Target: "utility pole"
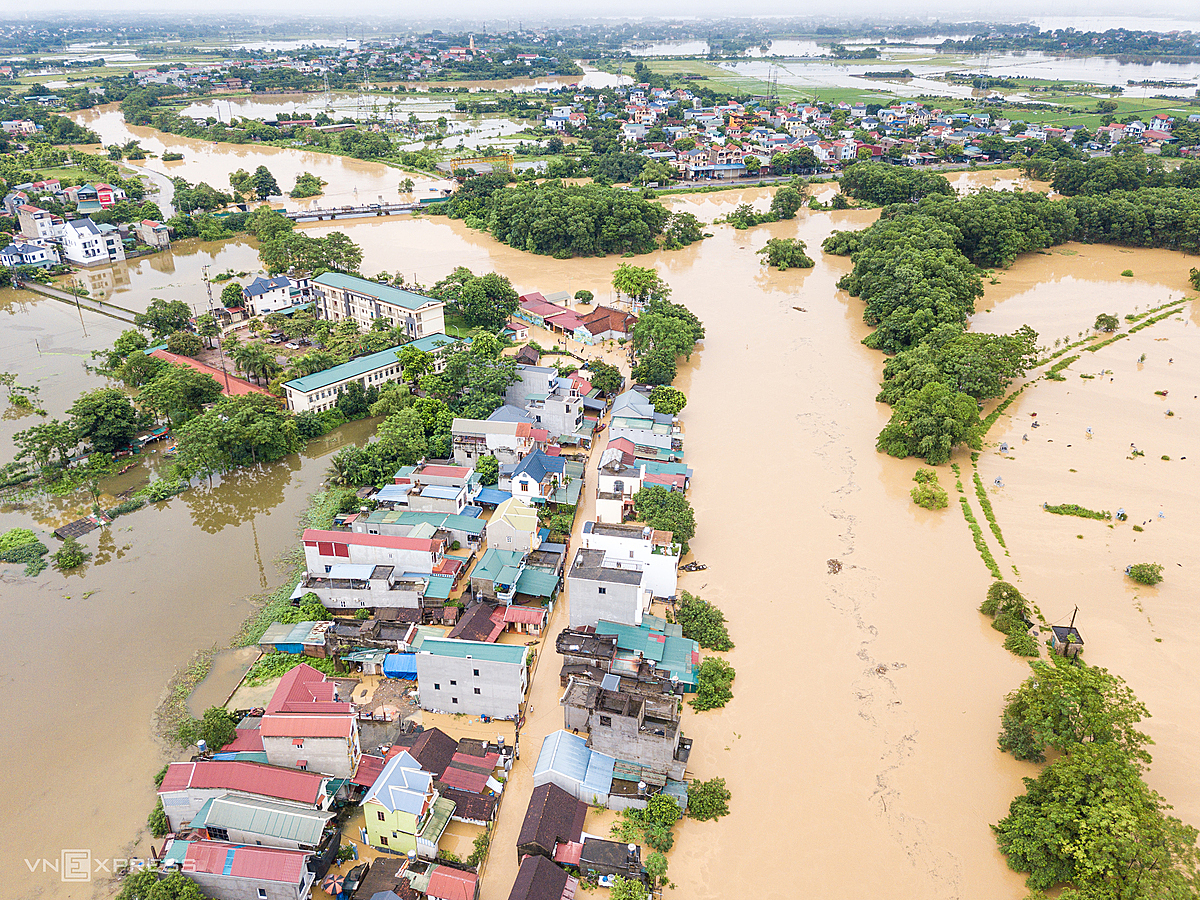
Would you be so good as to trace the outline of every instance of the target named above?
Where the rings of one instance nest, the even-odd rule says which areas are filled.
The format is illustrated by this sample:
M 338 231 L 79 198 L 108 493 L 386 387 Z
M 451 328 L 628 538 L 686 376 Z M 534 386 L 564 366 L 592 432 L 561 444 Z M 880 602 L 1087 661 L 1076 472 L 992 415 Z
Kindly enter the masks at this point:
M 226 393 L 231 395 L 231 390 L 229 382 L 229 376 L 223 351 L 223 331 L 218 337 L 217 345 L 221 367 L 225 382 Z M 204 265 L 202 269 L 209 305 L 210 314 L 213 314 L 214 321 L 218 321 L 214 311 L 214 304 L 211 285 L 211 282 L 208 277 L 209 265 Z M 218 324 L 219 331 L 221 330 Z

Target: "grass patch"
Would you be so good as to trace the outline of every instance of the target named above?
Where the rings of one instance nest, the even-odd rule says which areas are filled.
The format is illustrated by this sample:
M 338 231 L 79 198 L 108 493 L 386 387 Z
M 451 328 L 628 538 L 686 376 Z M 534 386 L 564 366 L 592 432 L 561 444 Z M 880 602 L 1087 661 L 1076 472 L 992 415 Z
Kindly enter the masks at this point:
M 999 526 L 995 518 L 994 511 L 979 474 L 976 470 L 973 475 L 976 493 L 983 512 L 991 530 L 1001 547 L 1007 549 Z
M 1002 577 L 997 563 L 990 551 L 983 536 L 982 531 L 970 508 L 967 498 L 963 495 L 960 500 L 962 511 L 972 533 L 975 545 L 984 563 L 994 578 L 998 579 Z
M 1113 515 L 1108 511 L 1096 511 L 1074 504 L 1049 505 L 1044 503 L 1043 510 L 1056 515 L 1073 516 L 1090 519 L 1103 520 L 1110 520 Z
M 1105 340 L 1087 347 L 1085 348 L 1086 352 L 1095 352 L 1123 338 L 1127 337 L 1127 333 L 1119 333 Z M 1139 327 L 1144 327 L 1144 323 Z

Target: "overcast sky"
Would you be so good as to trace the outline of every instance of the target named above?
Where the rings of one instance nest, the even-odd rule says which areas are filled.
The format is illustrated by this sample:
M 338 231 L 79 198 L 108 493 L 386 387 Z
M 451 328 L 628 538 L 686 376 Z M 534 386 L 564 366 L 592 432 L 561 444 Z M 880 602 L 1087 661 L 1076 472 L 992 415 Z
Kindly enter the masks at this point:
M 947 0 L 918 0 L 914 3 L 900 4 L 878 0 L 845 0 L 829 6 L 800 6 L 793 0 L 760 0 L 752 6 L 754 15 L 801 16 L 809 15 L 938 17 L 950 21 L 1001 18 L 1012 21 L 1050 16 L 1058 18 L 1111 16 L 1173 19 L 1175 28 L 1190 24 L 1200 32 L 1200 4 L 1195 0 L 1146 0 L 1137 4 L 1122 0 L 1061 0 L 1055 4 L 1039 0 L 1014 0 L 1001 4 L 976 0 L 958 3 Z M 460 0 L 444 7 L 449 15 L 497 20 L 518 17 L 607 17 L 648 16 L 677 17 L 683 8 L 692 16 L 746 16 L 748 5 L 732 0 L 696 0 L 684 6 L 665 0 L 578 0 L 564 3 L 560 0 Z M 0 19 L 23 13 L 50 13 L 77 10 L 99 14 L 126 11 L 177 12 L 188 16 L 209 11 L 263 12 L 345 16 L 352 13 L 349 7 L 322 0 L 110 0 L 100 5 L 91 0 L 3 0 L 0 4 Z M 353 13 L 401 18 L 428 19 L 439 7 L 415 0 L 361 0 L 353 5 Z

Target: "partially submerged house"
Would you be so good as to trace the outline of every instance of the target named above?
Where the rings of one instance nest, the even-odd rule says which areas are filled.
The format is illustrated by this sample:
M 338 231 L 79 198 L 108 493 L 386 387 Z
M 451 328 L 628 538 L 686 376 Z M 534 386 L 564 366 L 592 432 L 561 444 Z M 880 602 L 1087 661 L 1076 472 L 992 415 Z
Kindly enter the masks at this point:
M 439 796 L 433 785 L 433 776 L 422 769 L 419 763 L 408 753 L 402 752 L 391 758 L 364 797 L 362 803 L 366 825 L 367 840 L 373 847 L 390 852 L 403 854 L 415 850 L 421 858 L 433 859 L 436 855 L 439 842 L 453 812 L 453 803 Z
M 636 560 L 611 560 L 604 550 L 579 548 L 566 574 L 570 601 L 570 627 L 594 625 L 602 619 L 637 626 L 648 612 L 653 596 L 644 583 L 644 571 Z
M 230 794 L 242 795 L 289 802 L 317 811 L 329 809 L 334 794 L 326 790 L 330 780 L 326 775 L 253 762 L 199 759 L 194 761 L 170 763 L 158 791 L 171 831 L 177 831 L 189 824 L 207 801 Z
M 483 715 L 503 719 L 516 718 L 528 687 L 527 647 L 511 644 L 499 644 L 437 638 L 426 638 L 416 656 L 420 702 L 423 709 L 439 712 Z
M 516 843 L 517 858 L 538 854 L 552 860 L 558 844 L 580 841 L 588 805 L 553 782 L 547 782 L 536 786 L 533 790 Z

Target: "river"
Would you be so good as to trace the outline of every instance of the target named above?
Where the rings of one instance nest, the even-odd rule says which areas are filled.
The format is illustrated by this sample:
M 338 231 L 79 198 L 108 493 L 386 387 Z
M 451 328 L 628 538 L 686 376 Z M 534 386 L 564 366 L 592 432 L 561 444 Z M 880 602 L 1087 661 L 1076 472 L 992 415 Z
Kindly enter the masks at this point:
M 850 263 L 818 250 L 830 230 L 863 227 L 875 212 L 803 212 L 797 219 L 742 231 L 716 225 L 713 238 L 683 250 L 642 257 L 704 321 L 709 335 L 676 382 L 690 397 L 682 415 L 699 529 L 692 548 L 708 570 L 684 576 L 682 586 L 718 603 L 731 621 L 736 699 L 723 711 L 684 717 L 695 777 L 725 776 L 734 794 L 731 817 L 716 823 L 685 822 L 670 861 L 679 896 L 721 898 L 731 883 L 752 883 L 765 898 L 793 897 L 798 879 L 812 893 L 858 895 L 1021 898 L 1022 879 L 1007 869 L 989 831 L 1033 769 L 997 752 L 995 739 L 1002 700 L 1027 671 L 976 611 L 989 581 L 958 511 L 926 512 L 907 499 L 917 461 L 882 457 L 872 448 L 889 410 L 874 401 L 882 357 L 862 346 L 861 304 L 834 286 Z M 153 802 L 151 776 L 163 761 L 150 724 L 164 684 L 196 649 L 226 644 L 249 608 L 243 597 L 278 583 L 272 560 L 295 543 L 296 517 L 338 440 L 362 440 L 366 427 L 357 424 L 299 456 L 124 518 L 84 542 L 99 555 L 82 577 L 47 572 L 34 581 L 6 568 L 0 604 L 21 637 L 0 666 L 0 704 L 19 725 L 0 736 L 0 800 L 21 828 L 5 835 L 18 898 L 78 896 L 51 875 L 27 872 L 20 861 L 84 845 L 105 859 L 130 846 Z M 1189 604 L 1194 591 L 1197 478 L 1186 468 L 1199 458 L 1186 390 L 1200 375 L 1197 322 L 1163 322 L 1076 364 L 1077 372 L 1114 368 L 1113 387 L 1075 377 L 1029 389 L 991 436 L 1018 442 L 1021 417 L 1062 418 L 1010 462 L 989 449 L 979 464 L 987 483 L 1004 474 L 994 501 L 1025 591 L 1054 619 L 1078 602 L 1089 659 L 1123 674 L 1156 715 L 1146 726 L 1157 742 L 1150 782 L 1193 824 L 1200 823 L 1195 692 L 1185 691 L 1198 638 Z M 1073 333 L 1089 325 L 1100 296 L 1118 315 L 1181 295 L 1190 259 L 1166 252 L 1072 247 L 1024 257 L 987 289 L 975 327 L 1008 328 L 1026 321 L 1048 334 Z M 507 274 L 520 292 L 589 289 L 604 303 L 618 258 L 559 260 L 523 254 L 445 217 L 422 217 L 340 225 L 364 249 L 364 272 L 400 270 L 428 284 L 460 265 Z M 55 301 L 4 298 L 26 337 L 4 328 L 22 378 L 44 377 L 51 413 L 95 381 L 71 360 L 65 367 L 21 348 L 31 338 L 80 359 L 121 327 L 75 311 Z M 178 245 L 171 257 L 113 280 L 111 300 L 136 308 L 156 292 L 200 303 L 199 265 L 255 271 L 253 245 L 233 239 L 208 248 Z M 513 788 L 529 778 L 541 735 L 562 725 L 553 660 L 544 660 L 531 695 L 532 712 Z M 1042 514 L 1041 500 L 1127 507 L 1152 524 L 1140 535 Z M 211 175 L 268 157 L 281 170 L 315 154 L 220 144 L 192 162 Z M 506 804 L 482 897 L 506 898 L 514 864 L 509 837 L 524 811 Z M 800 236 L 818 265 L 808 271 L 768 272 L 754 254 L 769 236 Z M 709 221 L 744 200 L 763 205 L 768 191 L 748 189 L 667 199 Z M 1158 588 L 1131 593 L 1119 570 L 1142 554 L 1169 565 L 1166 582 Z M 69 501 L 0 514 L 0 526 L 54 521 L 71 512 Z M 383 167 L 332 158 L 331 166 L 354 163 L 334 189 Z M 957 177 L 965 188 L 1010 176 L 984 172 Z M 1103 428 L 1093 443 L 1077 451 L 1085 421 Z M 1147 447 L 1146 459 L 1120 459 L 1130 439 Z M 162 146 L 187 146 L 183 139 L 161 136 Z M 842 560 L 841 573 L 828 575 L 828 559 Z

